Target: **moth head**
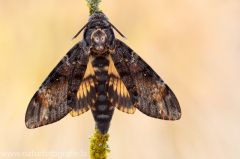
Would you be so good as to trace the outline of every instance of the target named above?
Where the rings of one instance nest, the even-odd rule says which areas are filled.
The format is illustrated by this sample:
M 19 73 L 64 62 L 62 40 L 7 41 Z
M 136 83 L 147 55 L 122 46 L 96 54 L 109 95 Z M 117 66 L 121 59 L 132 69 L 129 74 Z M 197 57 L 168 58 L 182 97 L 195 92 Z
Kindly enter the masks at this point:
M 71 40 L 71 41 L 77 37 L 81 32 L 82 31 L 87 31 L 88 29 L 97 28 L 104 28 L 112 31 L 109 32 L 113 32 L 110 34 L 115 37 L 113 31 L 114 28 L 123 38 L 127 39 L 115 26 L 111 23 L 110 22 L 107 16 L 101 11 L 95 11 L 89 18 L 87 23 L 81 28 Z M 111 49 L 113 49 L 114 46 L 110 44 L 109 44 Z M 114 37 L 113 41 L 115 39 Z M 108 40 L 110 40 L 109 38 Z
M 96 11 L 89 17 L 88 21 L 97 20 L 101 19 L 102 20 L 107 20 L 108 21 L 109 20 L 107 16 L 101 11 Z
M 107 51 L 107 37 L 106 33 L 102 30 L 100 29 L 98 29 L 94 31 L 91 36 L 92 45 L 91 48 L 93 52 L 98 53 L 98 55 L 100 55 L 105 52 Z

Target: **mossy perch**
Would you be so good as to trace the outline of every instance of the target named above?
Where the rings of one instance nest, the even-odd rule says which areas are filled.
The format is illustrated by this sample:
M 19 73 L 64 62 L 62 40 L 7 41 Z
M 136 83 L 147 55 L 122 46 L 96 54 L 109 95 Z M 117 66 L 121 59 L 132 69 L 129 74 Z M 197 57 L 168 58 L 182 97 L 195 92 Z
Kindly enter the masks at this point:
M 90 143 L 91 143 L 90 146 L 90 155 L 91 159 L 106 159 L 108 158 L 107 153 L 108 152 L 109 154 L 111 150 L 108 148 L 110 148 L 108 144 L 107 146 L 108 137 L 109 139 L 109 134 L 104 135 L 104 136 L 100 134 L 97 130 L 98 129 L 95 129 L 94 134 L 90 136 L 89 135 Z
M 90 16 L 96 11 L 102 11 L 101 8 L 100 10 L 98 6 L 99 4 L 102 0 L 85 0 L 87 1 L 87 5 L 89 8 L 89 16 Z
M 111 153 L 109 152 L 111 151 L 109 145 L 107 143 L 108 139 L 110 135 L 108 134 L 104 135 L 104 136 L 100 134 L 97 130 L 96 128 L 93 135 L 89 136 L 90 142 L 90 158 L 93 159 L 106 159 L 108 158 L 107 153 Z M 96 11 L 102 11 L 98 6 L 101 1 L 102 0 L 85 0 L 87 1 L 87 5 L 89 8 L 89 16 L 90 16 Z

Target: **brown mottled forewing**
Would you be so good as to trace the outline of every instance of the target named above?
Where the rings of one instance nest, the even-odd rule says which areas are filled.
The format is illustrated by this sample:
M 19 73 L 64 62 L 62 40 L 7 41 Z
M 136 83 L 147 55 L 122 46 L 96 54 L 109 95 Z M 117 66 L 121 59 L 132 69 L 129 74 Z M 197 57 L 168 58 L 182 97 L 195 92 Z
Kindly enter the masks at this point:
M 74 95 L 74 88 L 79 86 L 82 78 L 86 69 L 86 64 L 88 60 L 88 55 L 85 54 L 82 48 L 82 44 L 83 43 L 79 42 L 67 53 L 52 71 L 42 84 L 38 90 L 34 95 L 31 100 L 26 111 L 25 122 L 27 128 L 34 128 L 49 124 L 57 121 L 61 119 L 68 114 L 70 110 L 69 106 L 73 106 L 70 100 L 68 102 L 67 98 L 72 99 Z M 80 66 L 75 64 L 79 61 L 81 62 Z M 80 72 L 79 69 L 83 69 Z M 77 80 L 73 78 L 78 78 Z
M 136 109 L 133 105 L 129 94 L 127 89 L 121 79 L 114 65 L 114 63 L 111 57 L 110 56 L 109 61 L 108 78 L 107 82 L 108 88 L 107 86 L 108 97 L 111 103 L 117 108 L 122 111 L 126 113 L 132 114 L 134 113 Z
M 80 85 L 78 89 L 77 94 L 75 97 L 75 104 L 73 104 L 72 109 L 73 110 L 69 113 L 73 116 L 77 116 L 84 113 L 90 109 L 95 102 L 96 100 L 96 91 L 95 86 L 96 78 L 91 61 L 92 58 L 90 56 L 90 59 L 87 64 L 87 68 L 85 72 L 84 76 Z
M 180 106 L 176 97 L 172 91 L 154 71 L 147 63 L 130 48 L 120 40 L 116 39 L 115 44 L 115 51 L 111 55 L 118 73 L 126 87 L 128 91 L 132 101 L 133 105 L 146 115 L 156 118 L 167 120 L 176 120 L 181 118 L 181 111 Z

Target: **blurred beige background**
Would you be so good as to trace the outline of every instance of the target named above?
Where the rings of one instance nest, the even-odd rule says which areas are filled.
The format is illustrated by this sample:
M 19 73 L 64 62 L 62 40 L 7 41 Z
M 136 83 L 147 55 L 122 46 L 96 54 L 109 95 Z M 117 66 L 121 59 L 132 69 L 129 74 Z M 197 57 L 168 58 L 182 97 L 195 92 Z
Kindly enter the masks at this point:
M 138 53 L 163 79 L 169 85 L 176 95 L 180 103 L 183 114 L 181 120 L 175 122 L 158 120 L 147 116 L 138 111 L 133 115 L 129 115 L 116 110 L 110 128 L 110 139 L 109 143 L 112 151 L 109 155 L 109 159 L 157 159 L 161 158 L 170 159 L 213 159 L 239 158 L 240 152 L 240 100 L 239 96 L 240 82 L 240 0 L 197 0 L 193 1 L 187 0 L 180 1 L 176 0 L 103 0 L 100 6 L 113 24 L 126 35 L 129 42 L 116 35 Z M 80 116 L 74 118 L 69 115 L 57 123 L 32 130 L 27 129 L 24 122 L 26 109 L 31 98 L 40 85 L 54 67 L 71 47 L 80 40 L 81 36 L 72 42 L 70 40 L 81 27 L 88 21 L 88 10 L 85 0 L 76 0 L 66 1 L 60 0 L 26 0 L 22 1 L 10 0 L 0 0 L 0 119 L 0 152 L 67 152 L 71 151 L 78 152 L 87 152 L 87 157 L 79 158 L 89 158 L 89 142 L 88 135 L 92 135 L 94 128 L 94 121 L 90 111 Z M 1 156 L 1 158 L 16 158 L 12 157 Z M 64 156 L 63 158 L 77 158 Z M 46 158 L 42 156 L 33 158 Z M 48 158 L 61 158 L 57 156 Z

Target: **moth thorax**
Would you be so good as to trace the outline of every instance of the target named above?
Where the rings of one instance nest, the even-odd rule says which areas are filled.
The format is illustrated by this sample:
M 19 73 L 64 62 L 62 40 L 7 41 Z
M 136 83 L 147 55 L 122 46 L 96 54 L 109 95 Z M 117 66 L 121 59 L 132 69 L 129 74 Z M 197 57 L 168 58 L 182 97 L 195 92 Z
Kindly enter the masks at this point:
M 108 50 L 107 37 L 106 33 L 102 30 L 100 29 L 98 29 L 94 31 L 91 36 L 92 43 L 91 50 L 99 55 L 100 55 L 107 51 Z

